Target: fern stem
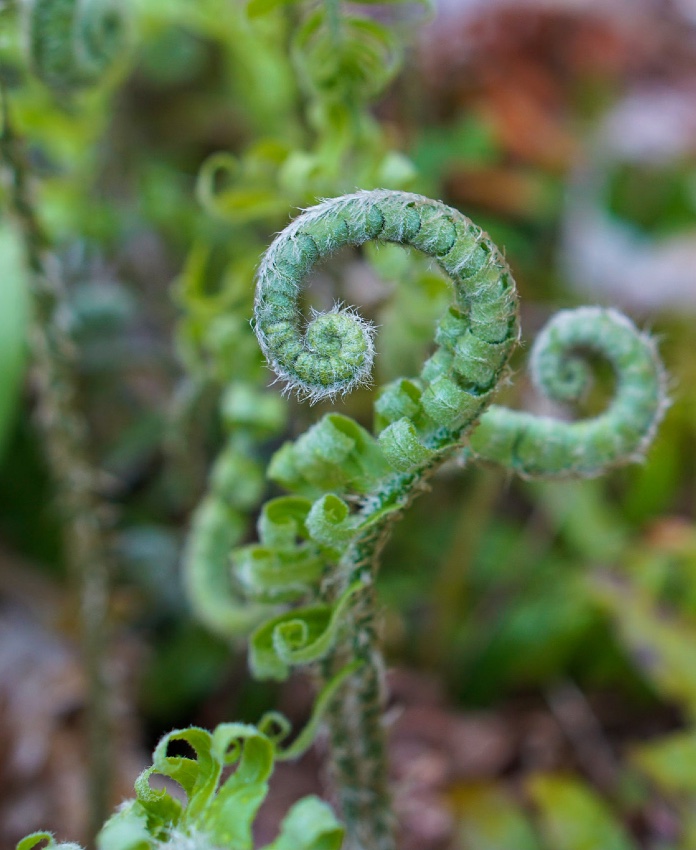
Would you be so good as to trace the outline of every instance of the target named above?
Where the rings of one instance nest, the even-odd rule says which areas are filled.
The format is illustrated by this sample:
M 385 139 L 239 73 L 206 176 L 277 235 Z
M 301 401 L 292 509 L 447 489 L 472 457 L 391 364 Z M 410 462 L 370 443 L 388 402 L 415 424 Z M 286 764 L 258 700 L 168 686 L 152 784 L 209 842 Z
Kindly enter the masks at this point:
M 55 258 L 49 250 L 50 242 L 35 212 L 29 189 L 29 168 L 21 142 L 12 129 L 5 87 L 0 80 L 2 119 L 1 153 L 11 181 L 11 203 L 23 235 L 31 274 L 34 315 L 30 337 L 37 402 L 37 419 L 58 498 L 63 522 L 64 552 L 70 576 L 78 590 L 81 647 L 87 682 L 86 732 L 88 745 L 88 818 L 90 835 L 96 835 L 109 811 L 111 780 L 110 720 L 108 702 L 108 688 L 104 658 L 107 644 L 108 562 L 97 483 L 98 474 L 89 460 L 85 447 L 88 434 L 88 425 L 79 407 L 77 396 L 75 350 L 66 328 L 66 296 Z
M 377 601 L 372 580 L 355 598 L 345 622 L 342 639 L 322 663 L 322 675 L 327 683 L 349 662 L 356 660 L 363 664 L 349 677 L 328 709 L 326 717 L 331 743 L 331 773 L 347 831 L 345 850 L 395 850 L 394 818 L 390 799 L 386 737 L 382 719 L 385 688 L 383 678 L 384 665 L 378 646 L 376 621 Z M 377 527 L 356 540 L 345 553 L 337 572 L 341 577 L 341 584 L 359 580 L 367 570 L 373 577 L 377 571 L 379 555 L 387 536 L 386 529 Z
M 454 452 L 455 446 L 450 444 L 415 472 L 391 476 L 369 500 L 369 509 L 363 512 L 365 518 L 381 509 L 384 504 L 397 501 L 400 508 L 368 528 L 348 546 L 335 572 L 325 583 L 323 591 L 328 601 L 333 601 L 353 582 L 362 581 L 366 588 L 355 596 L 345 620 L 341 639 L 322 663 L 322 677 L 327 683 L 348 663 L 357 660 L 362 664 L 347 680 L 330 706 L 326 716 L 331 744 L 331 773 L 347 830 L 344 850 L 395 850 L 396 844 L 394 833 L 395 820 L 389 788 L 387 742 L 383 719 L 385 693 L 384 672 L 385 667 L 378 641 L 378 605 L 375 587 L 382 552 L 391 535 L 392 527 L 419 494 L 425 490 L 429 479 Z M 463 439 L 469 427 L 448 434 L 449 443 Z

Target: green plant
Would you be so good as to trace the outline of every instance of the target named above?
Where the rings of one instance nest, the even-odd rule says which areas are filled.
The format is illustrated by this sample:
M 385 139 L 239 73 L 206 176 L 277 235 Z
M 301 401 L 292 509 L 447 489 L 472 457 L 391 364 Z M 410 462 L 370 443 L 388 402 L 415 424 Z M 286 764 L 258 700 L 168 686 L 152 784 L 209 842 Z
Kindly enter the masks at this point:
M 0 160 L 8 188 L 3 210 L 16 221 L 12 233 L 20 244 L 3 251 L 15 276 L 14 307 L 18 315 L 13 333 L 22 333 L 23 282 L 31 292 L 33 321 L 31 339 L 37 398 L 37 419 L 43 434 L 47 459 L 60 501 L 63 522 L 65 558 L 79 597 L 81 638 L 89 691 L 87 717 L 90 759 L 90 815 L 93 830 L 102 822 L 109 808 L 110 775 L 108 687 L 103 663 L 108 595 L 108 548 L 104 532 L 104 510 L 96 470 L 85 442 L 90 428 L 80 404 L 74 342 L 66 317 L 71 315 L 55 229 L 45 221 L 35 197 L 38 188 L 23 138 L 16 128 L 11 87 L 4 71 L 0 76 L 1 117 Z M 107 71 L 122 48 L 126 11 L 119 5 L 98 0 L 32 0 L 21 9 L 30 64 L 43 84 L 52 91 L 30 92 L 24 104 L 21 94 L 15 106 L 31 111 L 33 97 L 40 100 L 48 96 L 48 110 L 54 109 L 53 94 L 70 99 L 81 87 L 96 82 Z M 3 16 L 4 59 L 11 64 L 17 44 L 18 27 L 7 27 Z M 26 268 L 11 256 L 24 253 Z
M 272 772 L 277 753 L 274 741 L 254 726 L 230 723 L 218 726 L 212 733 L 194 727 L 169 733 L 160 741 L 153 755 L 153 765 L 142 773 L 136 782 L 136 798 L 123 804 L 104 825 L 96 840 L 98 850 L 211 850 L 214 846 L 240 850 L 253 850 L 252 828 L 255 817 L 268 792 L 268 780 Z M 294 805 L 283 820 L 279 836 L 264 850 L 339 850 L 342 842 L 343 830 L 328 806 L 314 797 L 306 797 Z M 17 850 L 32 850 L 40 844 L 58 850 L 76 850 L 76 844 L 57 843 L 49 833 L 34 833 L 17 844 Z M 183 803 L 165 789 L 153 789 L 149 780 L 154 776 L 165 776 L 177 782 L 185 791 L 187 800 Z M 185 742 L 195 753 L 195 758 L 168 755 L 168 748 L 172 742 Z M 234 771 L 223 780 L 223 771 L 235 765 Z
M 378 20 L 343 3 L 261 2 L 234 5 L 210 0 L 195 7 L 181 7 L 174 13 L 179 20 L 218 40 L 249 86 L 234 92 L 237 100 L 244 99 L 262 131 L 239 153 L 215 152 L 201 164 L 195 189 L 206 218 L 206 230 L 196 241 L 176 285 L 175 296 L 183 311 L 178 331 L 179 350 L 186 372 L 173 432 L 185 432 L 204 386 L 217 388 L 224 441 L 210 472 L 204 494 L 194 511 L 183 557 L 186 588 L 196 615 L 209 629 L 229 641 L 240 640 L 263 616 L 263 610 L 241 599 L 228 574 L 228 551 L 242 542 L 264 496 L 263 443 L 282 434 L 288 419 L 287 405 L 267 387 L 267 372 L 247 319 L 252 308 L 250 281 L 270 233 L 282 228 L 289 208 L 307 205 L 319 197 L 340 194 L 355 186 L 411 188 L 416 171 L 375 119 L 370 107 L 399 70 L 403 48 L 397 34 Z M 425 278 L 424 264 L 412 263 L 408 274 Z
M 179 329 L 179 349 L 190 379 L 180 395 L 190 422 L 209 383 L 217 388 L 225 440 L 194 521 L 185 556 L 190 594 L 201 620 L 228 639 L 257 627 L 251 639 L 250 665 L 257 678 L 284 680 L 295 666 L 311 664 L 321 688 L 313 720 L 291 748 L 283 750 L 267 719 L 255 727 L 227 723 L 211 733 L 189 728 L 166 736 L 136 787 L 136 797 L 109 820 L 100 833 L 100 850 L 250 848 L 252 822 L 275 758 L 290 758 L 311 742 L 323 717 L 331 730 L 333 771 L 351 848 L 389 848 L 394 842 L 381 713 L 384 695 L 375 583 L 380 557 L 394 524 L 446 462 L 490 461 L 528 477 L 591 476 L 642 455 L 665 408 L 664 381 L 653 343 L 615 311 L 589 308 L 561 313 L 540 336 L 531 358 L 535 381 L 555 400 L 572 403 L 590 381 L 585 356 L 608 359 L 616 377 L 617 393 L 606 411 L 588 422 L 568 423 L 490 406 L 518 339 L 517 298 L 510 272 L 499 251 L 482 231 L 453 209 L 419 196 L 378 189 L 325 202 L 302 215 L 271 246 L 260 268 L 254 324 L 264 353 L 289 390 L 318 403 L 370 382 L 374 326 L 340 305 L 304 326 L 299 307 L 302 283 L 317 263 L 341 247 L 384 241 L 413 247 L 435 259 L 454 283 L 455 301 L 436 328 L 436 349 L 417 378 L 395 378 L 378 393 L 373 434 L 345 415 L 329 414 L 274 455 L 268 476 L 293 494 L 268 501 L 259 518 L 260 544 L 235 549 L 233 582 L 228 575 L 229 552 L 244 539 L 246 526 L 264 493 L 263 442 L 283 432 L 288 416 L 281 399 L 262 388 L 267 376 L 248 324 L 251 273 L 266 233 L 277 227 L 289 208 L 360 186 L 409 187 L 416 177 L 408 160 L 396 150 L 367 107 L 398 68 L 399 46 L 386 27 L 338 2 L 308 4 L 257 0 L 244 9 L 225 0 L 165 4 L 154 0 L 140 13 L 143 28 L 164 29 L 173 21 L 216 43 L 236 68 L 246 67 L 257 82 L 269 76 L 284 83 L 267 87 L 264 98 L 247 95 L 251 123 L 274 125 L 272 137 L 257 139 L 240 155 L 214 154 L 201 167 L 196 191 L 208 220 L 185 219 L 196 240 L 175 291 L 184 313 Z M 27 186 L 28 171 L 6 122 L 6 164 L 18 185 L 13 202 L 30 248 L 49 345 L 43 362 L 45 383 L 57 375 L 68 395 L 47 397 L 44 409 L 74 426 L 73 378 L 55 310 L 66 307 L 61 293 L 40 292 L 47 262 L 52 265 L 65 221 L 40 222 Z M 101 58 L 71 49 L 83 23 L 72 15 L 82 4 L 35 3 L 53 42 L 38 42 L 38 29 L 29 28 L 34 70 L 69 107 L 101 72 Z M 291 811 L 275 848 L 333 849 L 341 842 L 341 830 L 325 805 L 310 799 Z M 442 293 L 421 258 L 369 253 L 374 268 L 397 268 L 409 287 L 420 287 L 428 314 Z M 74 506 L 75 519 L 89 517 L 96 487 L 73 443 L 55 465 L 66 483 L 79 472 L 86 504 Z M 106 60 L 118 54 L 123 30 L 112 3 L 83 5 L 106 38 Z M 188 796 L 185 806 L 148 784 L 152 772 L 177 780 Z M 89 221 L 84 189 L 73 191 L 65 208 Z M 105 598 L 103 576 L 82 558 L 81 575 Z M 167 755 L 171 741 L 185 741 L 196 750 L 196 760 Z M 403 348 L 412 352 L 429 344 L 421 332 L 404 334 Z M 43 842 L 68 849 L 41 832 L 19 843 L 22 850 Z M 94 643 L 90 666 L 98 685 L 99 647 Z M 221 784 L 221 772 L 239 756 L 239 767 Z M 97 778 L 92 789 L 103 809 L 104 788 Z M 392 326 L 400 326 L 398 309 L 388 315 Z M 155 185 L 168 187 L 174 168 Z M 90 607 L 92 623 L 103 608 Z
M 610 466 L 640 459 L 666 407 L 664 375 L 653 342 L 616 311 L 588 307 L 559 314 L 538 338 L 530 360 L 535 383 L 554 400 L 565 402 L 579 399 L 589 383 L 587 356 L 606 358 L 616 375 L 615 396 L 605 412 L 590 420 L 569 423 L 489 405 L 518 337 L 516 292 L 506 261 L 482 231 L 454 209 L 416 195 L 378 189 L 327 201 L 301 215 L 275 240 L 259 268 L 254 326 L 269 363 L 290 390 L 314 401 L 348 391 L 368 379 L 373 353 L 373 329 L 350 309 L 340 307 L 312 318 L 304 332 L 298 303 L 301 285 L 317 261 L 341 247 L 378 240 L 410 245 L 434 257 L 453 282 L 455 301 L 436 328 L 437 348 L 416 379 L 400 378 L 380 390 L 375 405 L 375 436 L 344 415 L 328 414 L 294 442 L 283 445 L 270 462 L 269 477 L 296 495 L 271 500 L 263 509 L 259 523 L 261 544 L 237 550 L 233 559 L 238 580 L 250 597 L 263 603 L 310 599 L 312 603 L 275 616 L 252 634 L 250 648 L 251 669 L 259 678 L 285 678 L 294 665 L 314 663 L 321 679 L 329 683 L 348 663 L 361 662 L 328 708 L 333 772 L 351 848 L 389 848 L 394 846 L 381 711 L 385 691 L 377 636 L 375 582 L 381 553 L 392 527 L 437 470 L 451 457 L 492 461 L 528 477 L 595 476 Z
M 608 360 L 617 378 L 615 396 L 605 412 L 585 422 L 569 423 L 488 406 L 518 337 L 517 300 L 509 268 L 485 234 L 457 211 L 417 195 L 378 189 L 328 201 L 304 213 L 275 240 L 259 268 L 254 325 L 266 356 L 292 389 L 314 400 L 339 393 L 367 379 L 373 348 L 373 329 L 350 309 L 339 307 L 313 319 L 303 334 L 298 302 L 301 283 L 321 258 L 341 247 L 379 240 L 411 245 L 434 257 L 454 283 L 455 301 L 436 328 L 437 348 L 416 379 L 401 378 L 381 389 L 376 402 L 375 437 L 350 418 L 329 413 L 293 443 L 285 444 L 270 461 L 269 476 L 295 494 L 268 501 L 258 522 L 262 543 L 236 550 L 233 557 L 237 579 L 249 597 L 263 605 L 304 601 L 261 624 L 250 638 L 250 664 L 258 678 L 284 679 L 294 666 L 312 663 L 323 686 L 311 724 L 286 755 L 295 755 L 311 741 L 322 714 L 330 726 L 332 766 L 350 848 L 393 848 L 394 826 L 389 800 L 382 709 L 384 692 L 383 669 L 377 638 L 375 583 L 381 553 L 392 526 L 435 473 L 449 458 L 484 459 L 504 465 L 525 476 L 597 475 L 608 466 L 640 458 L 666 406 L 663 372 L 652 341 L 614 311 L 590 307 L 561 313 L 538 338 L 531 359 L 534 378 L 549 395 L 564 401 L 578 398 L 590 379 L 585 358 L 598 355 Z M 136 783 L 136 800 L 126 805 L 104 826 L 98 842 L 102 850 L 132 850 L 143 847 L 250 847 L 250 824 L 263 796 L 278 744 L 257 728 L 229 723 L 212 734 L 193 729 L 168 734 L 155 751 L 154 764 Z M 297 840 L 298 822 L 312 846 L 339 846 L 340 830 L 326 808 L 316 801 L 304 801 L 289 813 L 275 848 Z M 148 785 L 151 773 L 164 773 L 179 782 L 187 793 L 186 807 Z M 186 740 L 197 752 L 197 760 L 166 756 L 171 740 Z M 241 756 L 240 766 L 215 794 L 223 766 Z M 18 845 L 25 850 L 52 838 L 38 833 Z

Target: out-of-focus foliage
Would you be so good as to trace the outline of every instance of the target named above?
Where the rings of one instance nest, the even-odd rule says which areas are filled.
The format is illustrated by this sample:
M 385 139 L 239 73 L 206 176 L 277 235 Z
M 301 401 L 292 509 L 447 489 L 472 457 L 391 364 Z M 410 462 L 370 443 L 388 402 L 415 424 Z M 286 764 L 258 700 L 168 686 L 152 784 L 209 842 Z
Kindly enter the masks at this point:
M 2 364 L 2 374 L 0 378 L 0 458 L 4 451 L 9 432 L 13 424 L 24 371 L 29 313 L 28 271 L 16 230 L 4 221 L 0 229 L 0 266 L 4 283 L 0 290 L 0 360 Z

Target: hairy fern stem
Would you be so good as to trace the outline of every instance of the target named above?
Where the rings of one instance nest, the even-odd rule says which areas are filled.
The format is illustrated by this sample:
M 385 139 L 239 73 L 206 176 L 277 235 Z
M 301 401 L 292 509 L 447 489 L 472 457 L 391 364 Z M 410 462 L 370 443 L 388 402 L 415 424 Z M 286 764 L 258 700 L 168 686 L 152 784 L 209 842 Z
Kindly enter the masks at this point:
M 329 707 L 326 718 L 331 744 L 331 774 L 346 826 L 346 850 L 396 850 L 395 823 L 389 790 L 387 746 L 383 715 L 387 690 L 384 679 L 385 666 L 379 643 L 379 608 L 375 585 L 383 550 L 390 537 L 393 527 L 418 495 L 427 489 L 429 480 L 453 454 L 456 446 L 470 428 L 445 436 L 444 431 L 431 440 L 433 444 L 447 441 L 448 447 L 416 470 L 390 477 L 369 499 L 360 516 L 369 528 L 350 543 L 337 566 L 324 583 L 323 592 L 328 602 L 333 601 L 353 583 L 361 582 L 365 588 L 354 596 L 335 647 L 321 663 L 322 680 L 329 682 L 350 661 L 358 659 L 362 666 L 347 680 Z M 387 504 L 399 506 L 379 521 L 371 522 L 371 517 L 380 513 Z
M 330 682 L 352 659 L 362 662 L 360 667 L 343 685 L 338 695 L 331 703 L 326 713 L 331 749 L 330 772 L 347 829 L 346 850 L 371 847 L 375 850 L 391 850 L 395 847 L 393 818 L 389 786 L 386 738 L 382 719 L 385 691 L 383 662 L 378 642 L 376 616 L 377 602 L 373 578 L 378 570 L 379 553 L 388 535 L 385 528 L 375 527 L 355 541 L 346 552 L 333 578 L 340 576 L 342 582 L 364 581 L 365 587 L 355 596 L 350 610 L 347 614 L 337 644 L 320 665 L 323 681 Z M 333 580 L 328 580 L 329 590 L 325 591 L 328 602 L 336 592 Z

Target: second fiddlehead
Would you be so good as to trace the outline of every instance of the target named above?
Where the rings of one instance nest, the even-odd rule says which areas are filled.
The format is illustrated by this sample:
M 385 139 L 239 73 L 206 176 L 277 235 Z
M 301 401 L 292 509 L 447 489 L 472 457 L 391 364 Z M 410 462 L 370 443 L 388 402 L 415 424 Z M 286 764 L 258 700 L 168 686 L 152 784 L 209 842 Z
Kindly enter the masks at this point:
M 262 543 L 235 552 L 236 577 L 251 597 L 267 602 L 309 599 L 310 603 L 273 618 L 252 635 L 251 664 L 259 677 L 284 678 L 296 664 L 316 662 L 320 677 L 330 683 L 350 663 L 360 662 L 328 709 L 334 776 L 348 832 L 349 849 L 389 850 L 395 846 L 387 783 L 384 735 L 381 722 L 382 664 L 376 637 L 376 603 L 374 585 L 380 555 L 392 525 L 435 472 L 455 451 L 503 464 L 524 475 L 596 475 L 609 466 L 636 459 L 646 447 L 665 408 L 664 376 L 652 342 L 615 311 L 588 308 L 562 313 L 543 332 L 531 358 L 535 380 L 550 396 L 567 402 L 580 396 L 589 376 L 586 355 L 606 357 L 616 374 L 616 395 L 606 412 L 588 421 L 569 423 L 489 406 L 519 336 L 515 285 L 502 255 L 485 234 L 463 215 L 436 201 L 406 193 L 377 190 L 326 201 L 302 214 L 273 242 L 259 268 L 254 326 L 270 365 L 289 388 L 314 401 L 345 392 L 368 380 L 374 351 L 372 327 L 349 308 L 314 316 L 305 330 L 298 304 L 301 285 L 316 262 L 341 247 L 376 240 L 410 245 L 435 258 L 454 284 L 454 302 L 436 327 L 436 349 L 416 379 L 401 378 L 381 389 L 376 402 L 376 438 L 349 418 L 329 413 L 296 441 L 283 446 L 272 459 L 268 476 L 297 495 L 273 500 L 264 508 L 259 525 Z
M 655 342 L 648 335 L 640 334 L 626 317 L 614 310 L 597 308 L 580 308 L 557 314 L 536 340 L 530 360 L 532 377 L 539 390 L 554 400 L 565 403 L 578 401 L 588 388 L 591 378 L 586 358 L 593 355 L 605 358 L 611 366 L 616 382 L 614 397 L 605 411 L 592 419 L 571 423 L 492 406 L 486 413 L 471 440 L 472 449 L 482 458 L 509 467 L 522 476 L 552 478 L 572 476 L 593 477 L 618 464 L 641 460 L 668 404 L 665 390 L 666 378 L 659 359 Z

